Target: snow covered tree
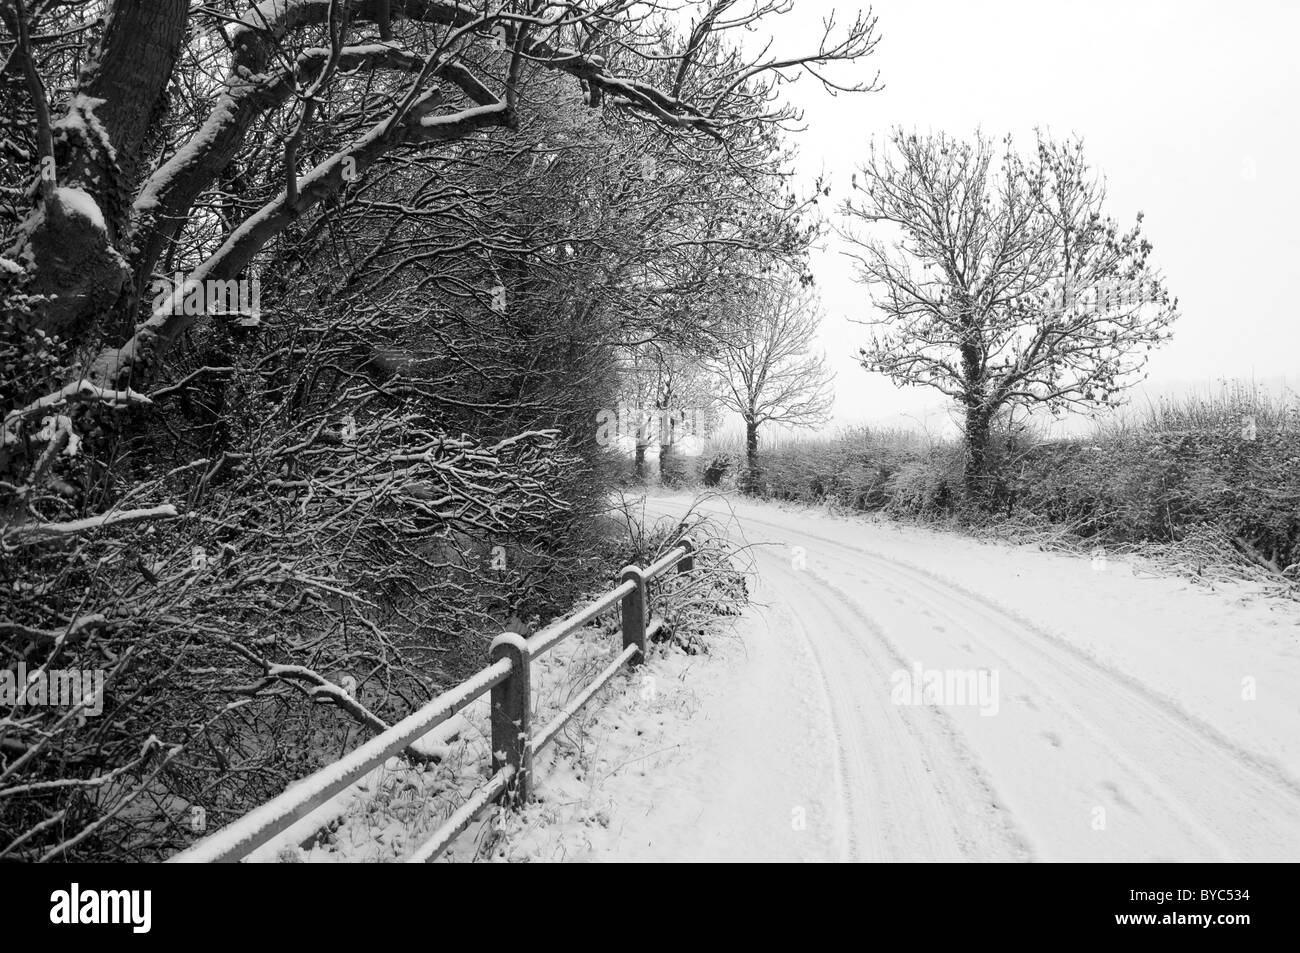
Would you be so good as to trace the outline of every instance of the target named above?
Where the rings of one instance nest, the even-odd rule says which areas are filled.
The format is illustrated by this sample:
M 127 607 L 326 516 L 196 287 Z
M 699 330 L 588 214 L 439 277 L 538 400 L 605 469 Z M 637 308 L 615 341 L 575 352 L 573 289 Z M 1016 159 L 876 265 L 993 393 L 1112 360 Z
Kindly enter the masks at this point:
M 812 427 L 824 422 L 833 402 L 832 375 L 822 355 L 813 349 L 821 319 L 817 297 L 780 272 L 748 283 L 728 303 L 733 324 L 730 335 L 723 341 L 713 365 L 720 380 L 720 402 L 741 417 L 745 426 L 746 458 L 751 481 L 760 472 L 759 448 L 760 429 L 769 423 L 795 427 Z
M 678 477 L 675 454 L 682 442 L 691 436 L 703 436 L 712 425 L 717 398 L 714 392 L 716 382 L 700 355 L 656 341 L 640 345 L 630 351 L 621 369 L 621 410 L 629 416 L 634 444 L 634 473 L 637 480 L 645 480 L 645 453 L 657 443 L 660 481 L 668 485 Z
M 455 2 L 448 0 L 90 0 L 78 3 L 0 0 L 0 410 L 0 663 L 107 668 L 102 716 L 86 724 L 64 711 L 0 712 L 0 798 L 20 808 L 0 813 L 0 859 L 159 858 L 194 836 L 186 812 L 200 806 L 214 825 L 249 809 L 357 739 L 400 718 L 481 661 L 482 644 L 511 612 L 545 617 L 563 609 L 603 569 L 590 512 L 603 493 L 591 417 L 614 398 L 616 353 L 637 341 L 686 341 L 712 333 L 700 300 L 725 281 L 736 249 L 799 244 L 798 208 L 753 188 L 779 174 L 790 110 L 772 105 L 776 85 L 806 65 L 828 84 L 835 65 L 868 55 L 876 40 L 870 17 L 836 28 L 808 58 L 782 61 L 743 55 L 732 38 L 790 8 L 774 0 L 690 2 L 675 16 L 630 0 Z M 236 283 L 260 286 L 260 309 L 223 293 Z
M 1105 185 L 1087 165 L 1081 141 L 1057 142 L 1041 134 L 1028 158 L 1017 154 L 1009 137 L 1000 151 L 982 134 L 965 143 L 942 133 L 922 136 L 896 129 L 886 150 L 875 149 L 854 180 L 855 197 L 844 204 L 861 280 L 871 289 L 878 317 L 865 321 L 877 330 L 862 352 L 862 366 L 905 384 L 933 387 L 957 402 L 964 416 L 967 490 L 976 491 L 986 470 L 992 422 L 998 414 L 1013 407 L 1043 407 L 1053 412 L 1106 406 L 1136 380 L 1150 350 L 1168 338 L 1178 308 L 1149 259 L 1152 248 L 1141 232 L 1142 215 L 1127 231 L 1105 213 Z
M 192 238 L 190 279 L 223 280 L 240 277 L 268 244 L 318 203 L 332 199 L 391 151 L 427 149 L 517 125 L 531 77 L 552 70 L 572 77 L 572 91 L 594 106 L 606 102 L 715 146 L 715 161 L 762 164 L 764 156 L 727 155 L 728 127 L 785 122 L 790 112 L 769 109 L 769 93 L 780 71 L 856 59 L 872 49 L 874 22 L 860 19 L 810 55 L 789 61 L 748 61 L 725 42 L 727 34 L 789 9 L 786 4 L 760 0 L 747 10 L 733 0 L 705 3 L 685 40 L 672 39 L 665 21 L 631 2 L 511 0 L 490 6 L 438 0 L 274 0 L 193 7 L 184 0 L 106 2 L 101 33 L 75 77 L 41 75 L 38 41 L 66 29 L 89 36 L 94 25 L 77 19 L 93 12 L 4 1 L 0 12 L 16 36 L 11 59 L 24 67 L 35 130 L 20 150 L 29 155 L 34 198 L 4 244 L 4 256 L 20 266 L 0 276 L 27 296 L 33 327 L 72 342 L 79 353 L 77 388 L 46 401 L 95 400 L 115 405 L 136 404 L 145 381 L 170 344 L 202 318 L 163 301 L 121 343 L 94 350 L 106 323 L 134 325 L 158 267 Z M 253 207 L 241 207 L 236 179 L 265 169 L 284 186 Z M 51 78 L 75 88 L 62 104 L 51 102 Z M 20 408 L 5 426 L 11 432 L 29 414 Z M 221 59 L 228 60 L 223 80 L 208 75 Z M 228 202 L 213 202 L 225 175 Z

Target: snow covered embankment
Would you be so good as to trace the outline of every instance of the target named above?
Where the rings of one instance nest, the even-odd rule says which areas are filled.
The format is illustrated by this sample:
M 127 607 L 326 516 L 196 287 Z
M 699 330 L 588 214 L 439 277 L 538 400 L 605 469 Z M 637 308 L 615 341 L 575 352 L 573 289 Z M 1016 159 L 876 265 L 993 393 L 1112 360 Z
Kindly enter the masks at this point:
M 644 778 L 656 758 L 676 748 L 673 736 L 696 708 L 687 677 L 710 657 L 688 654 L 672 643 L 653 645 L 649 663 L 621 673 L 571 721 L 535 763 L 534 800 L 517 814 L 496 809 L 486 812 L 455 840 L 442 859 L 452 862 L 476 861 L 573 860 L 591 853 L 617 850 L 617 831 L 609 830 L 618 794 L 609 787 L 612 779 Z M 249 857 L 264 862 L 402 862 L 490 777 L 488 699 L 484 696 L 426 737 L 418 747 L 442 756 L 439 764 L 419 769 L 396 757 Z M 611 660 L 621 646 L 617 628 L 595 626 L 579 631 L 533 663 L 533 725 L 544 725 Z

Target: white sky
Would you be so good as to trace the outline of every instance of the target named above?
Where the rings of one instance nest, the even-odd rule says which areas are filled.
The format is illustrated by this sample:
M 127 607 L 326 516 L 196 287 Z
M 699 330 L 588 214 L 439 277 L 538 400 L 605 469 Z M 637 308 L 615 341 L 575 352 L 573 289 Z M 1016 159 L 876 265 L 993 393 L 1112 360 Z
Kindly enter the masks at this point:
M 1011 131 L 1027 146 L 1035 126 L 1084 137 L 1088 159 L 1108 180 L 1110 213 L 1127 226 L 1141 209 L 1154 255 L 1183 311 L 1172 342 L 1153 354 L 1146 394 L 1208 388 L 1222 378 L 1249 378 L 1273 388 L 1300 385 L 1300 310 L 1296 305 L 1300 249 L 1300 68 L 1294 46 L 1300 31 L 1300 2 L 1257 0 L 1234 5 L 1166 0 L 966 0 L 880 0 L 874 5 L 881 42 L 861 71 L 881 74 L 884 92 L 830 98 L 809 76 L 789 89 L 789 98 L 804 110 L 807 129 L 800 137 L 800 174 L 810 178 L 823 170 L 830 175 L 836 204 L 846 195 L 850 173 L 873 135 L 882 136 L 894 125 L 968 135 L 979 125 L 994 138 Z M 833 241 L 813 259 L 827 314 L 821 338 L 837 375 L 835 423 L 901 424 L 943 430 L 949 405 L 936 391 L 898 388 L 853 361 L 867 331 L 849 319 L 866 316 L 870 301 Z M 782 51 L 817 42 L 821 18 L 836 6 L 838 20 L 849 19 L 858 4 L 798 0 L 796 12 L 780 21 Z

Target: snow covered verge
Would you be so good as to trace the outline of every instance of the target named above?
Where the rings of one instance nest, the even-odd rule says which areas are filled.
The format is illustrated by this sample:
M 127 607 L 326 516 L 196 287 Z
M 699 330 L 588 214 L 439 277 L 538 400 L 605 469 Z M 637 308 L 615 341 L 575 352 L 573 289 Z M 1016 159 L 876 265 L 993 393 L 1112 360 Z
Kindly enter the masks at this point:
M 638 799 L 624 789 L 639 787 L 660 758 L 677 747 L 677 739 L 697 707 L 694 687 L 702 671 L 726 663 L 713 652 L 735 642 L 727 616 L 738 611 L 734 590 L 740 571 L 682 577 L 680 586 L 664 579 L 652 584 L 652 618 L 663 618 L 669 638 L 652 644 L 648 661 L 636 669 L 624 669 L 573 718 L 535 762 L 530 802 L 518 812 L 489 808 L 440 857 L 441 862 L 572 860 L 617 848 L 617 831 L 609 831 L 615 803 L 636 805 Z M 486 695 L 420 741 L 418 748 L 440 757 L 437 763 L 415 767 L 397 756 L 248 857 L 253 862 L 402 862 L 430 837 L 490 776 L 489 700 Z M 575 633 L 532 663 L 533 727 L 545 725 L 606 666 L 622 648 L 616 608 L 596 623 Z M 706 564 L 721 558 L 716 552 L 704 552 Z
M 573 861 L 618 851 L 620 826 L 613 820 L 659 793 L 652 780 L 657 768 L 670 759 L 699 703 L 697 690 L 736 650 L 734 637 L 719 631 L 720 651 L 691 655 L 672 642 L 655 646 L 648 664 L 616 677 L 565 729 L 535 765 L 535 799 L 518 814 L 495 809 L 486 813 L 457 839 L 441 859 L 452 862 L 497 861 Z M 411 767 L 396 758 L 249 858 L 253 862 L 401 862 L 489 777 L 487 699 L 480 699 L 450 726 L 460 737 L 440 744 L 443 761 L 426 769 Z M 571 637 L 534 665 L 535 724 L 543 724 L 613 656 L 619 636 L 610 630 L 588 629 Z
M 815 504 L 788 500 L 756 499 L 730 494 L 721 497 L 741 506 L 769 508 L 795 518 L 830 519 L 852 525 L 893 528 L 895 535 L 915 533 L 928 540 L 961 538 L 975 546 L 1006 546 L 1013 550 L 1048 553 L 1072 559 L 1085 559 L 1096 569 L 1116 568 L 1141 578 L 1179 578 L 1204 591 L 1228 593 L 1238 597 L 1300 602 L 1300 579 L 1283 577 L 1223 544 L 1223 533 L 1210 530 L 1190 534 L 1186 540 L 1175 542 L 1118 543 L 1102 544 L 1074 535 L 1063 529 L 1005 522 L 971 523 L 959 519 L 935 520 L 851 509 L 830 500 Z M 660 494 L 656 498 L 683 505 L 682 494 Z

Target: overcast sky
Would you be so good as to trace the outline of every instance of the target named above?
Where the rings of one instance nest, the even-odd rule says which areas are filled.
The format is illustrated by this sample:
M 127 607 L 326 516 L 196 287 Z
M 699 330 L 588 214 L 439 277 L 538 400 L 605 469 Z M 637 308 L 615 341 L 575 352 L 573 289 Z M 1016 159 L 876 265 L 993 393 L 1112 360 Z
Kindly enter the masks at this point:
M 1251 0 L 1235 5 L 1165 0 L 1072 0 L 882 0 L 874 4 L 882 40 L 862 71 L 880 71 L 884 92 L 829 98 L 810 77 L 790 88 L 788 96 L 804 110 L 807 129 L 800 137 L 800 175 L 830 174 L 837 202 L 845 196 L 850 174 L 873 136 L 883 136 L 892 125 L 969 134 L 978 126 L 994 137 L 1010 131 L 1028 145 L 1035 126 L 1084 137 L 1088 158 L 1108 181 L 1110 213 L 1127 226 L 1141 209 L 1157 263 L 1182 306 L 1173 341 L 1156 353 L 1149 366 L 1151 392 L 1210 387 L 1221 378 L 1252 378 L 1273 387 L 1300 385 L 1300 311 L 1297 307 L 1300 212 L 1300 69 L 1294 47 L 1300 28 L 1300 3 Z M 853 358 L 867 331 L 850 320 L 866 316 L 870 305 L 865 289 L 853 282 L 851 264 L 833 241 L 813 261 L 828 314 L 821 337 L 837 374 L 836 422 L 907 423 L 942 429 L 948 417 L 943 397 L 929 390 L 902 390 L 860 368 Z M 798 0 L 796 11 L 783 22 L 782 46 L 815 42 L 831 2 Z M 850 19 L 858 4 L 839 3 L 837 16 Z

